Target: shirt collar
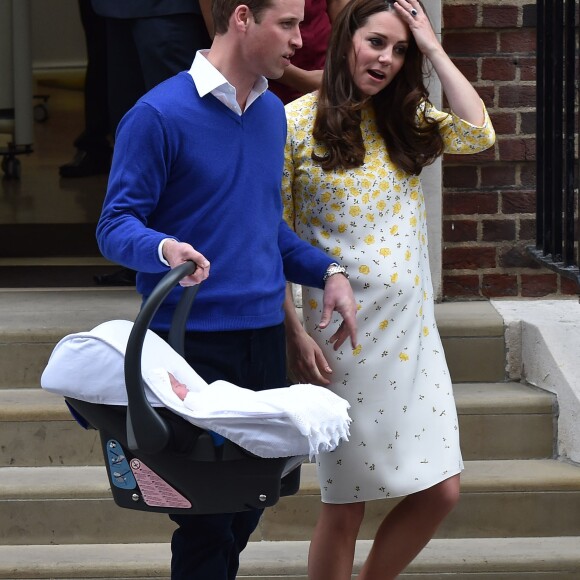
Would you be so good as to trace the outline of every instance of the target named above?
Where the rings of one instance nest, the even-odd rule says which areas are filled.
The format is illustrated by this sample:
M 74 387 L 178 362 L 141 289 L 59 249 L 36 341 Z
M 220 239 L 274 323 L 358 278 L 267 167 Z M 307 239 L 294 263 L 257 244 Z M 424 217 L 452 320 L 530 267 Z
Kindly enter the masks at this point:
M 210 51 L 206 49 L 197 52 L 189 72 L 193 80 L 199 95 L 202 98 L 210 93 L 240 115 L 242 112 L 236 100 L 236 90 L 234 86 L 230 84 L 220 71 L 213 66 L 205 56 Z M 248 97 L 246 105 L 246 111 L 252 103 L 267 90 L 268 86 L 267 79 L 261 75 L 256 81 Z

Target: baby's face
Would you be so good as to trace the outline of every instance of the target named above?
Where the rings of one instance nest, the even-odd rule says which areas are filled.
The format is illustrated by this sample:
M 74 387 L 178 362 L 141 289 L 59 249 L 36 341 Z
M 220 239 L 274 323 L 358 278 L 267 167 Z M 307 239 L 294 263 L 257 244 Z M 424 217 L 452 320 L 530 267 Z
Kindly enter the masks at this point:
M 172 374 L 168 372 L 169 377 L 171 386 L 174 393 L 183 401 L 187 395 L 189 391 L 186 385 L 177 380 Z
M 170 383 L 173 389 L 174 389 L 177 387 L 182 387 L 187 388 L 184 384 L 180 382 L 170 373 L 168 373 L 170 381 Z

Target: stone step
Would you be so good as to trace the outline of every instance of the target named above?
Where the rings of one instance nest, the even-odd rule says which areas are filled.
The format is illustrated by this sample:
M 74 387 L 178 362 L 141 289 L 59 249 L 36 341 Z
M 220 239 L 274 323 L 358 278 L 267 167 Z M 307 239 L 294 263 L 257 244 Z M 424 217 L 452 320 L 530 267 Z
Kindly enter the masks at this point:
M 580 535 L 580 520 L 577 516 L 580 505 L 580 467 L 553 460 L 489 460 L 485 461 L 467 461 L 461 479 L 461 495 L 459 503 L 437 532 L 436 538 L 561 536 Z M 278 504 L 267 510 L 261 521 L 261 540 L 303 540 L 305 530 L 312 530 L 319 514 L 320 504 L 319 486 L 313 465 L 306 465 L 303 469 L 301 492 L 294 496 L 283 498 Z M 367 502 L 364 520 L 359 533 L 359 539 L 372 539 L 385 514 L 397 504 L 397 499 Z
M 458 408 L 464 459 L 516 459 L 549 458 L 552 454 L 554 395 L 516 382 L 501 383 L 466 383 L 453 385 Z M 99 437 L 96 431 L 83 429 L 72 419 L 63 398 L 38 388 L 0 389 L 0 466 L 98 465 L 103 463 Z
M 105 321 L 115 319 L 135 320 L 141 300 L 133 287 L 119 288 L 105 288 L 73 288 L 0 290 L 0 318 L 2 325 L 0 332 L 0 388 L 37 387 L 40 383 L 40 377 L 55 344 L 65 335 L 76 332 L 87 331 Z M 490 303 L 480 302 L 448 303 L 436 304 L 435 311 L 452 378 L 455 382 L 496 382 L 505 380 L 505 346 L 503 320 Z
M 47 392 L 38 388 L 0 389 L 0 467 L 5 466 L 97 465 L 103 465 L 103 458 L 99 433 L 94 430 L 85 430 L 73 419 L 63 398 Z
M 93 244 L 96 250 L 95 255 L 81 255 L 87 250 L 80 247 L 74 249 L 82 254 L 76 256 L 24 257 L 0 257 L 0 283 L 3 288 L 49 288 L 96 288 L 95 276 L 109 275 L 119 270 L 119 266 L 100 256 L 94 237 L 94 224 L 92 230 Z M 79 236 L 72 236 L 67 239 L 75 239 L 75 247 Z M 47 239 L 41 236 L 37 236 L 32 239 Z M 10 247 L 15 247 L 14 240 L 11 240 Z M 0 241 L 5 235 L 4 231 L 0 236 Z M 4 251 L 6 247 L 1 247 L 0 254 Z M 71 246 L 69 241 L 66 246 Z
M 580 577 L 580 537 L 519 538 L 433 539 L 400 577 L 406 580 L 447 580 L 451 577 L 455 580 L 572 580 Z M 146 578 L 169 579 L 170 547 L 168 543 L 109 544 L 89 544 L 21 546 L 0 546 L 0 579 L 50 580 L 89 578 L 108 580 L 142 579 Z M 306 563 L 309 543 L 305 541 L 294 542 L 290 541 L 274 542 L 251 542 L 242 554 L 238 580 L 307 580 Z M 353 572 L 358 572 L 370 548 L 371 541 L 358 541 Z
M 464 383 L 454 384 L 454 393 L 458 410 L 462 453 L 464 460 L 491 459 L 518 459 L 549 458 L 554 456 L 555 410 L 557 402 L 553 394 L 529 385 L 512 382 L 502 383 Z
M 112 500 L 104 467 L 97 466 L 79 467 L 6 467 L 0 469 L 0 545 L 36 544 L 166 542 L 175 526 L 165 515 L 118 508 Z M 580 536 L 580 467 L 553 460 L 468 461 L 462 477 L 462 494 L 459 504 L 436 535 L 440 538 Z M 266 511 L 252 539 L 272 541 L 300 541 L 309 539 L 320 508 L 319 490 L 314 464 L 304 464 L 301 487 L 297 495 L 280 499 L 279 503 Z M 372 539 L 379 522 L 398 500 L 382 500 L 368 503 L 359 539 Z
M 506 377 L 506 352 L 503 319 L 489 301 L 479 302 L 448 302 L 435 305 L 435 315 L 453 382 L 503 382 Z
M 133 287 L 121 288 L 78 289 L 62 288 L 51 290 L 22 289 L 16 290 L 0 290 L 0 318 L 2 325 L 0 332 L 0 388 L 39 387 L 40 377 L 55 345 L 65 335 L 81 331 L 86 331 L 105 321 L 116 319 L 134 320 L 139 310 L 139 298 Z

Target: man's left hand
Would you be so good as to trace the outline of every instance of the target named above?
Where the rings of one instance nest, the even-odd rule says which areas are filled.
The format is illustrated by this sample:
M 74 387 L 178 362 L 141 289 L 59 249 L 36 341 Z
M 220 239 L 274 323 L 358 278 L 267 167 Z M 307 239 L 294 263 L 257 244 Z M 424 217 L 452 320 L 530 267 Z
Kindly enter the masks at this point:
M 334 351 L 338 349 L 348 337 L 350 337 L 352 348 L 356 348 L 357 344 L 357 340 L 356 315 L 357 307 L 351 286 L 346 276 L 340 274 L 336 274 L 329 277 L 325 284 L 323 298 L 323 311 L 319 327 L 323 329 L 329 325 L 333 311 L 337 311 L 342 316 L 343 320 L 338 329 L 329 339 L 333 345 Z

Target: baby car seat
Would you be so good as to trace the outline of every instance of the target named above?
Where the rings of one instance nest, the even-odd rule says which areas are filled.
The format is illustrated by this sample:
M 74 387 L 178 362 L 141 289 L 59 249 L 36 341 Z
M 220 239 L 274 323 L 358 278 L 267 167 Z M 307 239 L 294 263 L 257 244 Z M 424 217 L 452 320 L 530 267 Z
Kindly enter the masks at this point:
M 230 513 L 272 506 L 283 496 L 295 494 L 300 486 L 300 466 L 305 457 L 260 458 L 226 439 L 221 445 L 215 445 L 210 433 L 192 424 L 166 408 L 152 407 L 146 396 L 141 369 L 142 351 L 146 333 L 157 310 L 180 279 L 195 272 L 195 264 L 187 262 L 165 274 L 136 317 L 127 345 L 124 363 L 124 369 L 128 400 L 128 407 L 90 403 L 69 397 L 65 399 L 74 417 L 84 428 L 99 430 L 105 463 L 115 503 L 121 507 L 153 512 L 193 514 Z M 199 286 L 185 288 L 173 318 L 168 343 L 182 356 L 187 317 Z

